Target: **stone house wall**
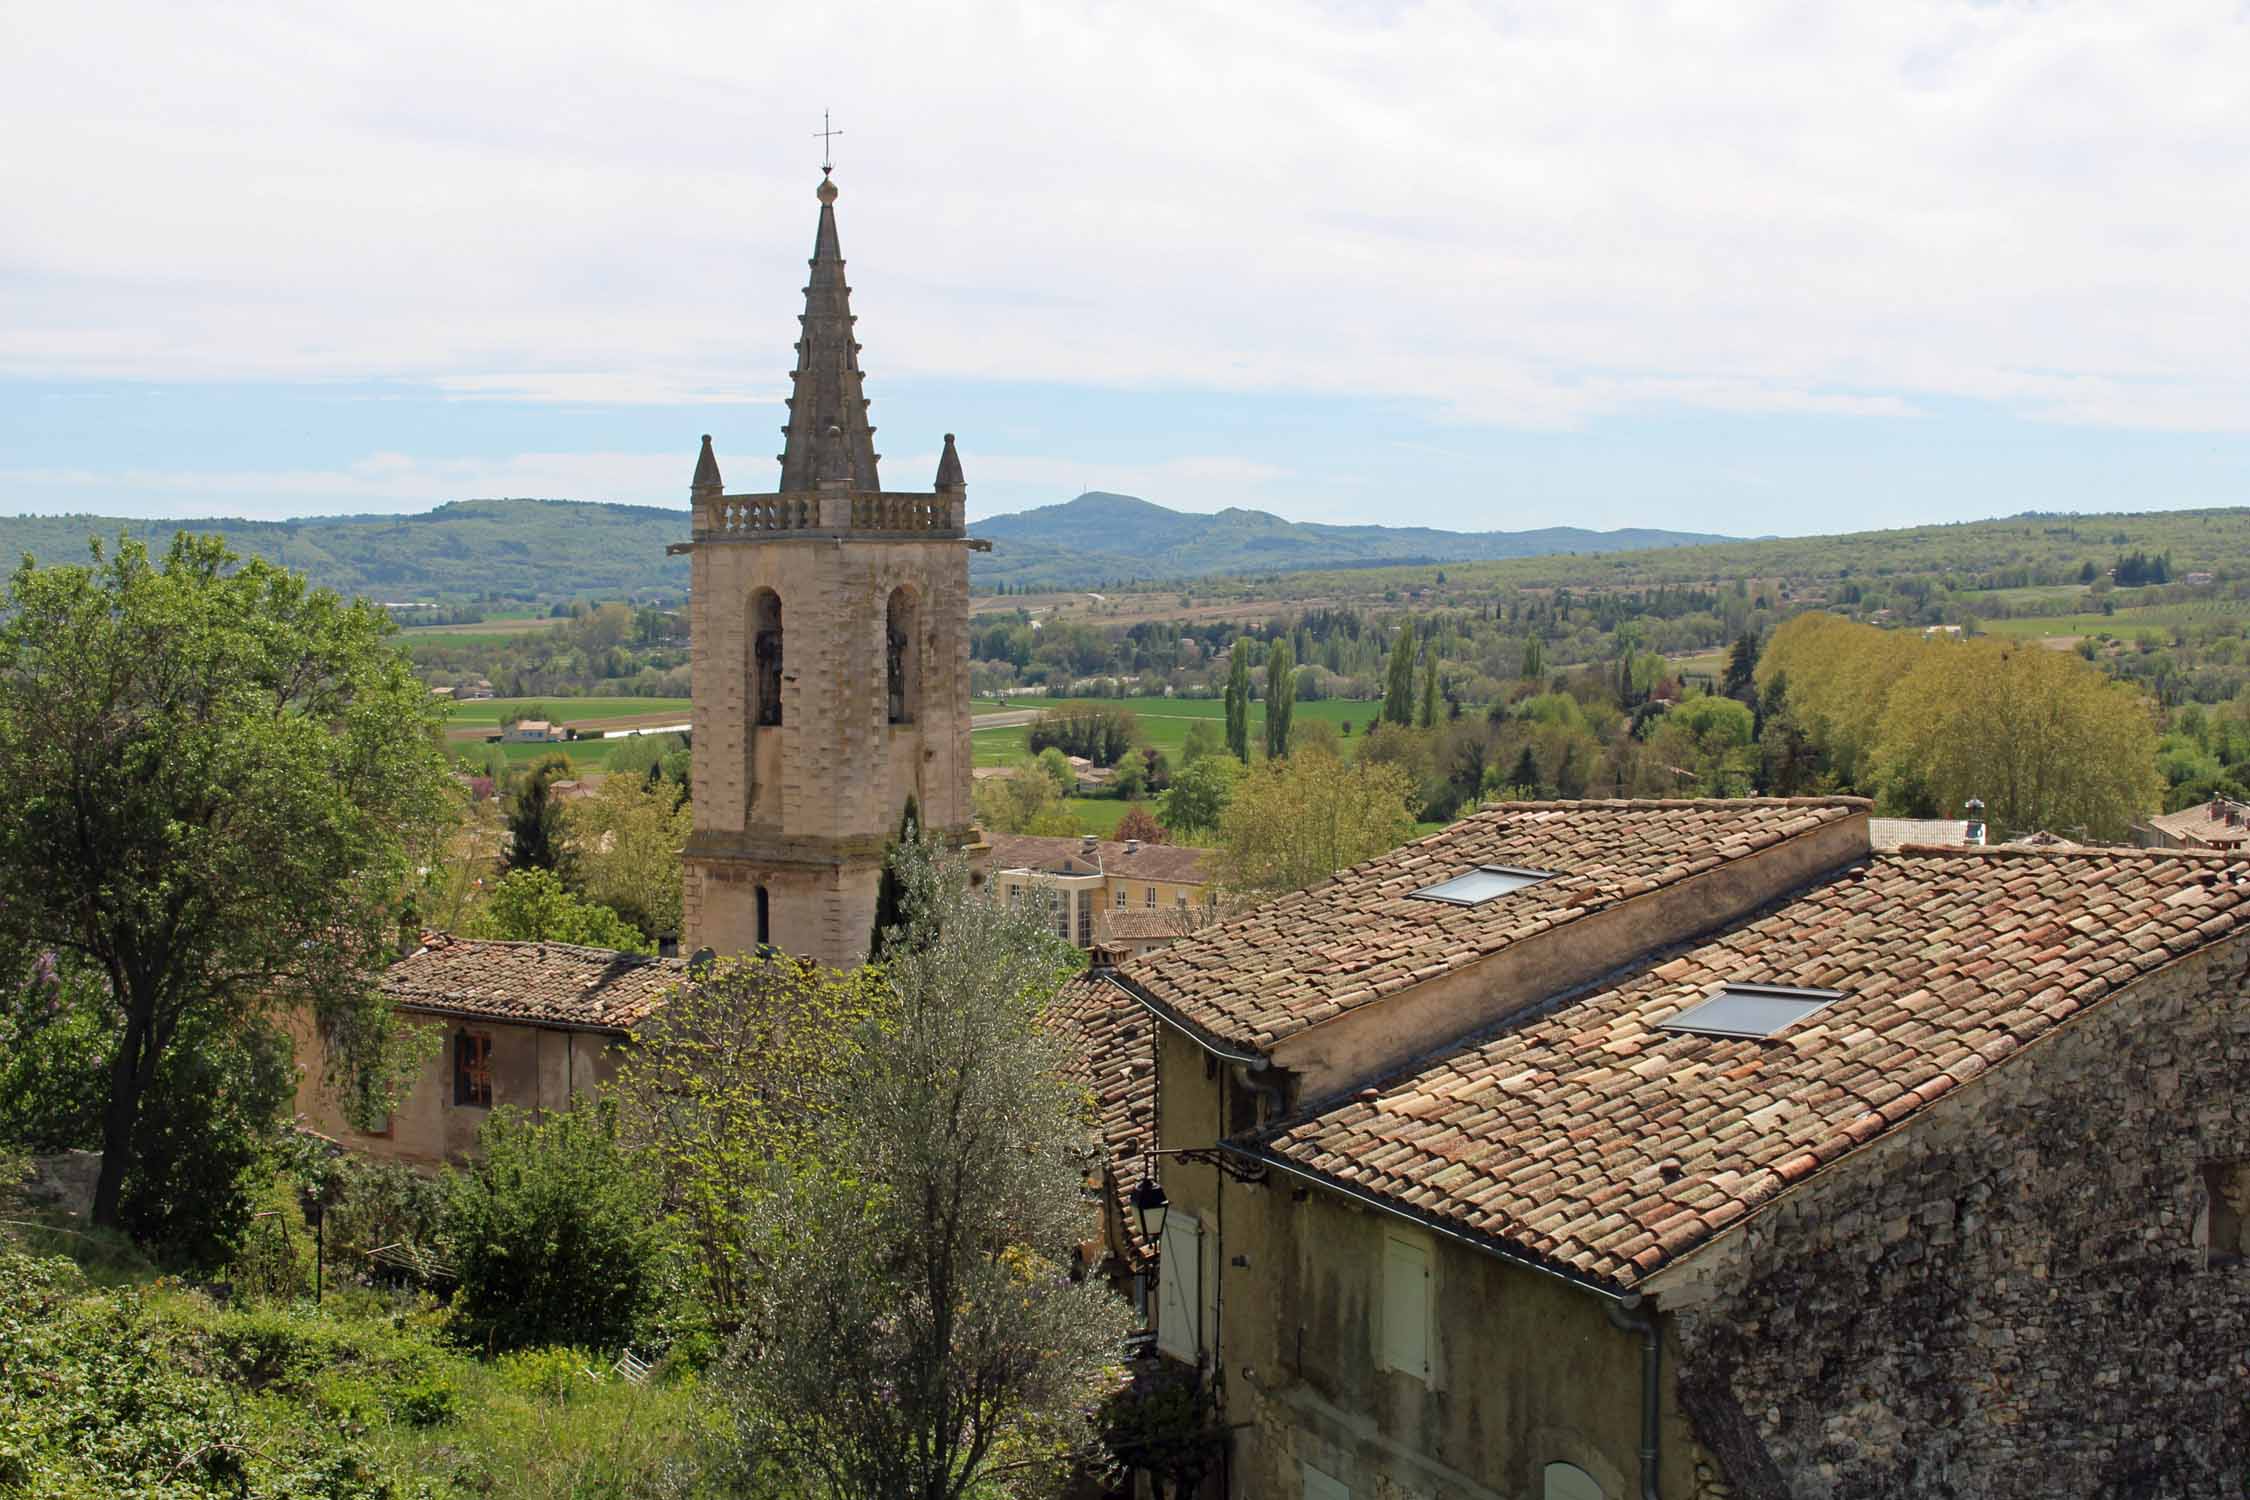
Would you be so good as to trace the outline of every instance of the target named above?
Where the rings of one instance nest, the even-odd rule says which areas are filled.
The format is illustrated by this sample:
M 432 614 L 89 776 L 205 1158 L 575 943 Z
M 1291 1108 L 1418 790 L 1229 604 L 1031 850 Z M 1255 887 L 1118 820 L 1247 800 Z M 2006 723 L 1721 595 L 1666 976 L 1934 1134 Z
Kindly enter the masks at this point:
M 2210 1184 L 2250 1156 L 2250 1113 L 2242 1099 L 2250 1061 L 2250 940 L 2232 940 L 2173 963 L 1923 1111 L 1911 1124 L 1853 1154 L 1652 1283 L 1677 1344 L 1679 1397 L 1741 1496 L 1837 1500 L 1847 1497 L 2241 1496 L 2250 1467 L 2250 1266 L 2215 1248 Z M 2216 1217 L 2220 1239 L 2242 1233 L 2222 1202 Z
M 478 1131 L 491 1112 L 489 1108 L 454 1103 L 453 1037 L 461 1029 L 491 1037 L 492 1105 L 541 1110 L 565 1107 L 576 1096 L 588 1094 L 615 1078 L 617 1062 L 615 1040 L 605 1034 L 475 1020 L 453 1020 L 401 1013 L 400 1021 L 423 1035 L 431 1051 L 383 1133 L 364 1132 L 347 1123 L 340 1102 L 324 1082 L 324 1053 L 317 1033 L 302 1015 L 291 1026 L 300 1072 L 295 1110 L 303 1124 L 366 1156 L 424 1166 L 464 1161 L 475 1153 Z

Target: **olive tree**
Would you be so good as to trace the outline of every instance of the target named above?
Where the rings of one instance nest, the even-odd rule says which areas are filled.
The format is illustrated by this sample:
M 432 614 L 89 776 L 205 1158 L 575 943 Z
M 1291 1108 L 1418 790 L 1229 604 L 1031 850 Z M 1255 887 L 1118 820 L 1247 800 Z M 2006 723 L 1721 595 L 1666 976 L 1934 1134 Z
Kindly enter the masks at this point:
M 266 1028 L 284 1008 L 302 1003 L 319 1022 L 341 1076 L 378 1093 L 385 1076 L 387 1013 L 373 983 L 396 948 L 402 896 L 443 817 L 449 791 L 432 700 L 387 638 L 393 626 L 379 608 L 308 588 L 300 576 L 257 560 L 239 564 L 218 539 L 180 535 L 160 562 L 129 538 L 85 565 L 40 567 L 28 557 L 0 594 L 0 795 L 9 809 L 0 838 L 0 936 L 64 950 L 104 976 L 115 1041 L 105 1065 L 95 1223 L 117 1226 L 122 1185 L 148 1122 L 143 1114 L 169 1049 L 184 1035 Z
M 1082 1187 L 1091 1152 L 1084 1093 L 1068 1081 L 1067 1053 L 1039 1022 L 1074 960 L 1032 914 L 970 891 L 960 859 L 920 840 L 897 852 L 904 921 L 886 943 L 880 1000 L 804 1168 L 763 1204 L 748 1317 L 728 1365 L 747 1460 L 843 1500 L 953 1500 L 1005 1480 L 1009 1493 L 1034 1494 L 1063 1484 L 1072 1454 L 1090 1441 L 1089 1415 L 1115 1383 L 1129 1311 L 1106 1287 L 1070 1275 L 1071 1253 L 1089 1232 Z

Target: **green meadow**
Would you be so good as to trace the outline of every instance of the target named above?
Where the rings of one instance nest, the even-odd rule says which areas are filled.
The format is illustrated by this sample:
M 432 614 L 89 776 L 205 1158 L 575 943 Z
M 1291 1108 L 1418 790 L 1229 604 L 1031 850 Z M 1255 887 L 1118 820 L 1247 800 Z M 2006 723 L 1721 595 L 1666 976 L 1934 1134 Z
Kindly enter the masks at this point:
M 1134 712 L 1141 742 L 1161 751 L 1176 766 L 1190 729 L 1198 720 L 1210 721 L 1224 733 L 1224 700 L 1151 697 L 1095 700 L 1102 705 L 1126 708 Z M 1380 715 L 1380 703 L 1354 700 L 1300 701 L 1295 706 L 1296 721 L 1323 720 L 1351 728 L 1344 740 L 1347 750 Z M 972 729 L 976 765 L 987 766 L 1013 764 L 1028 752 L 1028 725 Z M 1262 758 L 1265 704 L 1255 700 L 1250 706 L 1249 728 L 1253 758 Z M 1009 710 L 1038 710 L 1086 700 L 1045 697 L 1019 697 L 1008 700 Z
M 677 722 L 685 722 L 690 718 L 691 700 L 684 698 L 592 697 L 547 697 L 539 698 L 497 698 L 454 703 L 447 720 L 451 727 L 487 726 L 496 729 L 503 719 L 530 715 L 562 723 L 664 714 L 677 715 Z

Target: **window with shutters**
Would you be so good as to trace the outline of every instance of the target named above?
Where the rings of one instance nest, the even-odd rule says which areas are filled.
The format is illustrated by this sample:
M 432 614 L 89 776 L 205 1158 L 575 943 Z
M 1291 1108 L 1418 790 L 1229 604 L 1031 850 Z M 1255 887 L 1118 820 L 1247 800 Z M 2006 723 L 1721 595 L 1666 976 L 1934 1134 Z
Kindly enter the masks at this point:
M 1431 1288 L 1428 1244 L 1422 1239 L 1386 1232 L 1383 1244 L 1378 1339 L 1378 1365 L 1383 1368 L 1408 1374 L 1426 1381 L 1430 1373 Z
M 1157 1346 L 1161 1354 L 1192 1364 L 1199 1360 L 1201 1350 L 1200 1225 L 1193 1216 L 1173 1207 L 1164 1221 L 1158 1276 Z
M 489 1108 L 493 1101 L 493 1086 L 491 1061 L 492 1037 L 488 1034 L 463 1031 L 457 1031 L 454 1040 L 454 1103 L 458 1106 Z
M 1307 1462 L 1300 1461 L 1303 1485 L 1303 1500 L 1351 1500 L 1351 1490 L 1344 1482 Z

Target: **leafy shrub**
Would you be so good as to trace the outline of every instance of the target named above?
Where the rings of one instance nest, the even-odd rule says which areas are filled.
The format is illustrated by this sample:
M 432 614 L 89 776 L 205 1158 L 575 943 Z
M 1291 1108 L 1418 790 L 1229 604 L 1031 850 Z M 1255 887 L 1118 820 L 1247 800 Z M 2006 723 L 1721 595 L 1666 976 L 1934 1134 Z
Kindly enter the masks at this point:
M 330 1500 L 381 1500 L 391 1488 L 370 1477 L 368 1451 L 330 1430 L 305 1429 L 276 1436 L 254 1430 L 239 1400 L 201 1370 L 205 1362 L 184 1332 L 153 1313 L 140 1294 L 126 1291 L 92 1294 L 68 1262 L 35 1259 L 0 1246 L 0 1493 L 13 1497 L 108 1494 L 269 1500 L 318 1495 Z M 295 1367 L 294 1351 L 275 1357 L 278 1366 Z
M 424 1428 L 440 1425 L 455 1420 L 460 1411 L 460 1396 L 458 1390 L 448 1382 L 434 1378 L 406 1388 L 399 1393 L 396 1404 L 401 1419 L 413 1427 Z
M 493 1364 L 495 1375 L 510 1389 L 566 1406 L 603 1383 L 600 1357 L 584 1349 L 548 1347 L 501 1355 Z
M 445 1224 L 460 1280 L 454 1304 L 456 1327 L 472 1343 L 498 1350 L 564 1343 L 611 1349 L 625 1345 L 653 1303 L 665 1247 L 656 1181 L 640 1156 L 619 1139 L 614 1108 L 583 1103 L 537 1119 L 506 1109 L 495 1111 L 480 1133 L 482 1159 L 466 1170 L 448 1173 Z
M 225 1264 L 242 1243 L 261 1198 L 258 1185 L 269 1176 L 283 1111 L 295 1092 L 296 1074 L 292 1045 L 278 1027 L 209 1025 L 184 1026 L 160 1064 L 155 1082 L 143 1097 L 134 1139 L 134 1163 L 125 1180 L 121 1208 L 121 1226 L 163 1261 L 207 1270 Z
M 328 1185 L 325 1229 L 333 1268 L 342 1263 L 366 1264 L 358 1253 L 400 1244 L 428 1250 L 439 1242 L 446 1198 L 437 1179 L 398 1163 L 346 1156 L 337 1163 Z

